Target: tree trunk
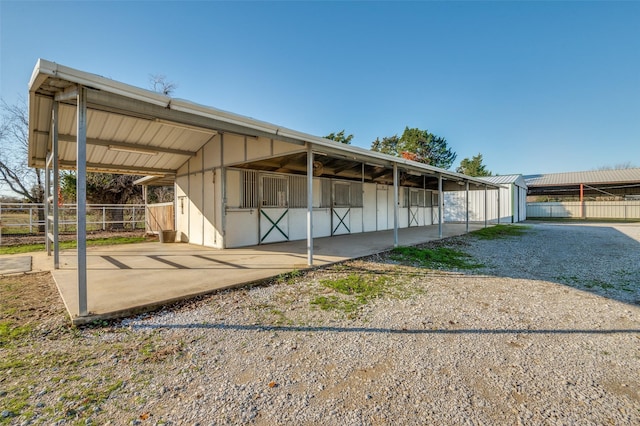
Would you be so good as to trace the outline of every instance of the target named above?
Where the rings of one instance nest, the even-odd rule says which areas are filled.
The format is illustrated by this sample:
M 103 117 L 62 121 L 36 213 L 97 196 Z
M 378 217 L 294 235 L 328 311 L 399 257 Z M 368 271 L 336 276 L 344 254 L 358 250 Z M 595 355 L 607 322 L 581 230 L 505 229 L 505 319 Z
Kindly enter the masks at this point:
M 124 230 L 124 206 L 120 205 L 115 208 L 107 209 L 107 220 L 111 222 L 116 222 L 109 224 L 108 229 L 113 230 Z
M 42 208 L 37 208 L 37 216 L 39 224 L 38 227 L 38 232 L 40 233 L 44 233 L 46 228 L 45 227 L 45 222 L 46 218 L 44 206 L 43 204 Z

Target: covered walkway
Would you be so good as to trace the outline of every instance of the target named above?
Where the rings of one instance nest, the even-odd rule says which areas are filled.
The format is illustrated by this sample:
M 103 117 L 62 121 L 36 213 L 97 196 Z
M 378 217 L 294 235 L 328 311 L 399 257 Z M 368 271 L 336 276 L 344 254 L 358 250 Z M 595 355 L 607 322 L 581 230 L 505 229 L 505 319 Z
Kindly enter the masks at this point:
M 120 317 L 150 310 L 169 303 L 226 288 L 237 287 L 292 271 L 308 269 L 306 240 L 242 248 L 221 250 L 186 244 L 171 244 L 147 243 L 106 247 L 95 247 L 87 249 L 88 299 L 89 316 L 80 316 L 78 310 L 77 258 L 75 250 L 60 252 L 60 269 L 53 269 L 52 274 L 74 325 L 88 323 L 96 320 Z M 382 252 L 393 247 L 393 230 L 314 239 L 315 267 Z M 399 240 L 402 245 L 414 245 L 438 239 L 438 225 L 424 227 L 399 229 Z M 463 224 L 446 224 L 443 228 L 443 236 L 447 237 L 464 234 L 467 227 Z M 470 230 L 479 229 L 481 224 L 470 224 Z

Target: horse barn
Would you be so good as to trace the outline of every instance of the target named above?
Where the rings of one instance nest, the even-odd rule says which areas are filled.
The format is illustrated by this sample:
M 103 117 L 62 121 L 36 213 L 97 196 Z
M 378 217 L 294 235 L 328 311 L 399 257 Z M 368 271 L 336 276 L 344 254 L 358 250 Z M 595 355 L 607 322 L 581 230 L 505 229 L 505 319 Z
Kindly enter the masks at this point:
M 339 143 L 228 112 L 165 96 L 41 59 L 37 62 L 29 85 L 29 166 L 47 169 L 47 194 L 56 193 L 58 169 L 77 169 L 78 221 L 78 279 L 80 315 L 86 312 L 86 252 L 83 210 L 86 206 L 86 171 L 144 175 L 141 184 L 175 184 L 175 228 L 177 241 L 218 249 L 245 247 L 285 241 L 306 240 L 307 265 L 313 265 L 314 238 L 393 230 L 392 245 L 399 245 L 398 228 L 437 226 L 441 238 L 443 229 L 444 191 L 486 191 L 500 188 L 496 184 L 423 164 Z M 58 268 L 57 229 L 57 202 L 47 206 L 49 235 L 54 249 L 54 262 Z

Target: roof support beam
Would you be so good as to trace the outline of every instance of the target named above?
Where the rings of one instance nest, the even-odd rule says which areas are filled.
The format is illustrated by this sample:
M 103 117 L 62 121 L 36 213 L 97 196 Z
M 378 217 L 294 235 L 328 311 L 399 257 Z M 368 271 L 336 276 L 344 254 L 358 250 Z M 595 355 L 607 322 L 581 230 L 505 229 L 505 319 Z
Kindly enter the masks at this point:
M 111 141 L 92 138 L 87 138 L 86 141 L 87 145 L 103 146 L 108 147 L 114 146 L 126 149 L 128 148 L 133 150 L 138 149 L 144 149 L 155 152 L 187 156 L 196 156 L 197 152 L 184 150 L 169 148 L 158 147 L 150 145 L 141 145 L 116 141 Z M 72 135 L 62 134 L 58 136 L 60 141 L 73 143 L 76 142 L 76 137 Z
M 132 166 L 117 165 L 96 163 L 87 163 L 86 164 L 87 171 L 96 172 L 117 173 L 141 175 L 156 175 L 160 176 L 167 175 L 175 175 L 175 170 Z M 76 163 L 72 161 L 60 161 L 60 167 L 66 169 L 75 169 Z
M 62 102 L 70 100 L 76 100 L 79 92 L 78 91 L 78 87 L 74 85 L 70 86 L 61 92 L 57 93 L 54 97 L 54 101 L 57 102 Z

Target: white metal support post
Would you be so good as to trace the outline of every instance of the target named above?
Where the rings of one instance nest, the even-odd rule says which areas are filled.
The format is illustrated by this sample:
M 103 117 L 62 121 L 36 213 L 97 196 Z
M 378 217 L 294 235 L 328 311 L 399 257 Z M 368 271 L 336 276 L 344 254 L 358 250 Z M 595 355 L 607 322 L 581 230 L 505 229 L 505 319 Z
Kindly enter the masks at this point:
M 466 215 L 466 233 L 469 233 L 469 181 L 465 181 L 465 195 Z
M 399 242 L 398 241 L 398 232 L 399 210 L 399 199 L 398 178 L 398 174 L 397 163 L 393 163 L 393 173 L 394 195 L 394 247 L 398 247 Z
M 77 231 L 77 262 L 78 284 L 78 300 L 79 316 L 88 316 L 87 301 L 87 269 L 86 246 L 86 156 L 87 152 L 86 147 L 87 104 L 87 89 L 81 85 L 78 89 L 77 102 L 77 141 L 76 145 L 77 155 L 77 180 L 76 184 L 77 206 L 77 216 L 76 221 Z
M 438 174 L 438 233 L 440 240 L 443 236 L 443 202 L 444 204 L 443 189 L 442 174 Z
M 221 196 L 221 206 L 222 248 L 226 248 L 226 218 L 227 198 L 226 175 L 226 171 L 224 159 L 224 133 L 220 133 L 220 174 Z M 188 186 L 190 192 L 190 178 Z M 190 214 L 190 207 L 191 203 L 189 203 L 189 216 Z M 260 215 L 260 212 L 257 213 Z
M 497 190 L 497 224 L 500 224 L 500 218 L 501 214 L 500 209 L 500 187 L 498 187 Z
M 59 135 L 58 110 L 59 104 L 56 100 L 53 104 L 52 117 L 52 144 L 53 166 L 53 193 L 54 197 L 53 208 L 53 235 L 54 257 L 54 269 L 59 269 L 60 265 L 59 256 L 59 204 L 60 200 L 58 200 L 59 182 L 59 160 L 58 156 L 59 146 Z
M 47 256 L 51 256 L 51 250 L 50 227 L 49 223 L 50 199 L 50 195 L 51 191 L 50 186 L 50 164 L 51 154 L 48 152 L 46 152 L 45 158 L 44 189 L 44 197 L 43 204 L 45 223 L 45 248 Z
M 488 199 L 487 190 L 487 186 L 485 183 L 484 190 L 484 225 L 485 229 L 487 227 L 488 219 Z
M 313 156 L 312 145 L 308 142 L 307 151 L 307 256 L 308 260 L 307 262 L 309 266 L 313 266 Z

